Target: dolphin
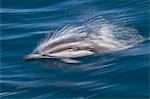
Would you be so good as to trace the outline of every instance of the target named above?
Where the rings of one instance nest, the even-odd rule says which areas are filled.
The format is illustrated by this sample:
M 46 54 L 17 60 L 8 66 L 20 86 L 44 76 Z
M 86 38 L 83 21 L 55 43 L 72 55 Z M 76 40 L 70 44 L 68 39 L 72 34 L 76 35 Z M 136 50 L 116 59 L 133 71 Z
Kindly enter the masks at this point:
M 30 54 L 26 56 L 25 55 L 25 59 L 29 60 L 36 59 L 43 59 L 47 58 L 48 59 L 52 58 L 59 59 L 62 61 L 66 62 L 67 63 L 80 63 L 80 61 L 74 59 L 76 58 L 92 55 L 96 54 L 100 52 L 106 52 L 111 50 L 111 48 L 106 46 L 101 46 L 97 44 L 97 43 L 101 42 L 97 40 L 84 39 L 72 41 L 67 43 L 67 39 L 66 38 L 64 43 L 62 39 L 62 42 L 59 41 L 59 45 L 58 43 L 54 43 L 54 41 L 50 41 L 53 42 L 53 43 L 54 44 L 50 43 L 46 45 L 45 43 L 44 47 L 42 46 L 37 49 Z
M 91 44 L 86 43 L 83 41 L 77 41 L 79 42 L 74 42 L 61 44 L 52 48 L 48 45 L 48 48 L 44 47 L 44 50 L 37 50 L 34 52 L 26 56 L 25 55 L 25 59 L 29 60 L 33 59 L 37 59 L 52 58 L 59 59 L 67 63 L 79 63 L 81 62 L 71 58 L 75 58 L 82 57 L 95 54 L 95 52 L 91 50 L 94 49 L 91 46 Z
M 32 53 L 24 57 L 24 58 L 28 60 L 39 59 L 52 59 L 52 58 L 61 60 L 62 61 L 68 63 L 82 63 L 75 58 L 83 57 L 96 54 L 109 52 L 121 50 L 131 47 L 119 41 L 112 33 L 111 35 L 111 29 L 102 27 L 99 31 L 91 32 L 91 33 L 87 31 L 86 33 L 83 28 L 84 27 L 79 27 L 71 29 L 73 28 L 68 29 L 68 28 L 62 31 L 59 31 L 63 33 L 60 33 L 60 34 L 55 36 L 45 40 L 45 41 L 38 46 L 37 47 Z

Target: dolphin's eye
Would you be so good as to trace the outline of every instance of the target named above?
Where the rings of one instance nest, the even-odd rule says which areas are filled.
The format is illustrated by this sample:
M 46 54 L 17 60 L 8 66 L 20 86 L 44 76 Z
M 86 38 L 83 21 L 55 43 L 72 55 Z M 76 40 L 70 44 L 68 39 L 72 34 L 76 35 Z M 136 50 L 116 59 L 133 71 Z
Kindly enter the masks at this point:
M 49 56 L 45 54 L 44 54 L 41 56 Z

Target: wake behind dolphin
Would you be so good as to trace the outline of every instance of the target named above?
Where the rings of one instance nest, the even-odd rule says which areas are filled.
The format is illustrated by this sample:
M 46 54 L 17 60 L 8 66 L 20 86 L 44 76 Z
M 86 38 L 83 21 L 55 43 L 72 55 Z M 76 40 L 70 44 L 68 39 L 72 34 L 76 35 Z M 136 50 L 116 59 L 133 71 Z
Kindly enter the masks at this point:
M 102 53 L 112 52 L 126 49 L 134 46 L 138 43 L 143 41 L 143 37 L 139 35 L 137 30 L 133 28 L 122 26 L 103 21 L 105 20 L 101 21 L 103 19 L 99 19 L 99 23 L 96 21 L 88 22 L 85 24 L 78 26 L 68 26 L 68 25 L 61 29 L 60 31 L 53 33 L 53 35 L 49 36 L 42 42 L 37 47 L 31 54 L 26 56 L 25 58 L 28 59 L 50 58 L 54 58 L 59 59 L 67 63 L 78 63 L 81 61 L 75 60 L 75 58 Z

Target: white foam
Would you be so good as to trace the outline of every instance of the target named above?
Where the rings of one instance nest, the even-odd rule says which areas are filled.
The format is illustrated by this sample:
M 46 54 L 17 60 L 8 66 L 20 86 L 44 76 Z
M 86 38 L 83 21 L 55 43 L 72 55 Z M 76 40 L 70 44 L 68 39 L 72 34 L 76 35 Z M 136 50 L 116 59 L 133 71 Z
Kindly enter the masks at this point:
M 101 46 L 113 49 L 114 50 L 119 50 L 129 48 L 134 46 L 140 42 L 144 41 L 143 40 L 143 37 L 140 35 L 139 35 L 138 31 L 134 28 L 122 26 L 119 26 L 112 23 L 107 22 L 109 21 L 104 21 L 107 19 L 101 18 L 95 18 L 97 19 L 92 19 L 92 21 L 87 22 L 84 24 L 80 26 L 70 26 L 68 25 L 61 29 L 60 31 L 53 33 L 53 35 L 45 39 L 37 48 L 38 49 L 42 49 L 46 47 L 48 45 L 54 42 L 56 42 L 60 40 L 66 39 L 74 37 L 74 38 L 78 38 L 80 37 L 84 38 L 88 41 L 89 40 L 94 40 L 94 44 L 98 45 L 96 46 Z

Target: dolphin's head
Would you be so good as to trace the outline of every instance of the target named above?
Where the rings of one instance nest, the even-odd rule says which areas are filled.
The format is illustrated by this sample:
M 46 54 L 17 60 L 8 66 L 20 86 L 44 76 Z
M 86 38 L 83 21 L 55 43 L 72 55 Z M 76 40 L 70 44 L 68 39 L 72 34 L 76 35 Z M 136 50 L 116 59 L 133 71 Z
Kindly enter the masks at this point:
M 90 51 L 91 45 L 84 42 L 72 42 L 74 43 L 69 43 L 61 44 L 57 46 L 54 47 L 46 46 L 43 47 L 43 46 L 38 47 L 37 49 L 30 54 L 26 56 L 25 55 L 25 59 L 30 60 L 34 59 L 49 58 L 56 58 L 60 59 L 67 58 L 74 58 L 81 57 L 93 54 L 93 53 L 94 52 Z

